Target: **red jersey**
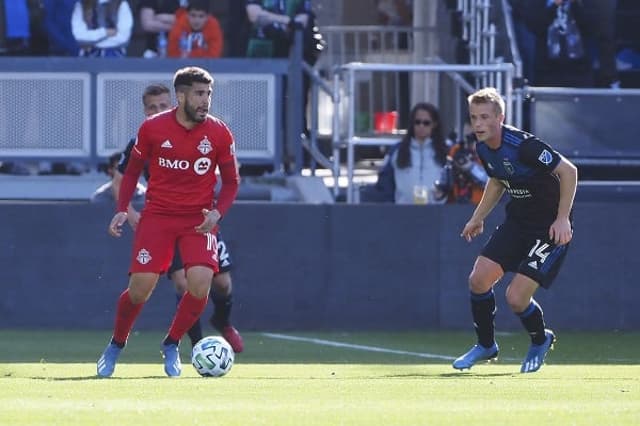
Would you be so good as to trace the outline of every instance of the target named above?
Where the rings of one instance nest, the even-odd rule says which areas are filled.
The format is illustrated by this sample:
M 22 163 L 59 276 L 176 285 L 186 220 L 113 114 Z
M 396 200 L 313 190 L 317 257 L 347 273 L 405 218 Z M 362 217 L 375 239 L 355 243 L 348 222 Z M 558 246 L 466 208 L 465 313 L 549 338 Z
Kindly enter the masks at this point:
M 210 115 L 201 123 L 189 130 L 178 123 L 176 116 L 176 107 L 145 120 L 139 129 L 136 142 L 131 151 L 131 157 L 125 173 L 125 178 L 137 180 L 144 164 L 148 164 L 150 177 L 146 195 L 145 212 L 176 215 L 200 213 L 203 208 L 210 209 L 214 208 L 214 190 L 216 182 L 216 166 L 220 167 L 222 179 L 222 187 L 219 199 L 215 206 L 223 215 L 235 198 L 239 181 L 233 136 L 224 122 Z M 124 190 L 124 179 L 118 205 L 118 211 L 126 211 L 130 198 Z

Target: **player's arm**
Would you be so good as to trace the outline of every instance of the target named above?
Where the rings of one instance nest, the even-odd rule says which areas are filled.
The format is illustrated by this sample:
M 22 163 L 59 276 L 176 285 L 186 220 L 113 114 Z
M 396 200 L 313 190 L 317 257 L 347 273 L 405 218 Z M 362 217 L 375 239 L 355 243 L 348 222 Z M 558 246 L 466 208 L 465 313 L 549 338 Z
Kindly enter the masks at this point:
M 214 206 L 212 210 L 203 209 L 202 213 L 205 217 L 204 221 L 194 229 L 199 233 L 210 232 L 225 214 L 231 206 L 237 195 L 240 179 L 238 168 L 238 162 L 235 153 L 235 145 L 233 136 L 228 128 L 222 123 L 223 133 L 220 140 L 226 140 L 227 144 L 222 146 L 219 152 L 217 160 L 221 179 L 221 187 Z M 210 172 L 215 173 L 215 168 Z
M 128 207 L 135 191 L 141 173 L 144 167 L 145 160 L 138 152 L 135 146 L 132 150 L 133 154 L 130 158 L 121 182 L 117 200 L 117 212 L 128 212 Z
M 501 198 L 505 190 L 504 185 L 497 179 L 493 178 L 489 178 L 485 187 L 482 199 L 476 208 L 472 216 L 472 220 L 476 220 L 483 221 L 494 208 Z
M 127 212 L 132 198 L 136 188 L 139 177 L 149 156 L 150 150 L 149 141 L 147 129 L 149 125 L 150 121 L 145 121 L 141 126 L 134 144 L 132 146 L 128 158 L 128 162 L 124 171 L 117 199 L 117 211 L 109 227 L 109 233 L 116 237 L 121 235 L 121 226 L 127 219 Z
M 127 145 L 117 166 L 114 171 L 112 179 L 112 188 L 114 199 L 117 204 L 119 197 L 119 193 L 124 173 L 128 165 L 131 154 L 131 151 L 135 143 L 135 139 L 132 139 Z M 140 218 L 140 213 L 129 203 L 127 211 L 127 220 L 134 231 Z
M 572 232 L 570 220 L 570 213 L 572 209 L 577 186 L 577 168 L 568 160 L 561 156 L 561 160 L 552 172 L 557 175 L 559 179 L 560 193 L 557 216 L 556 219 L 549 229 L 549 236 L 555 243 L 560 245 L 568 243 L 572 238 Z
M 222 217 L 226 213 L 237 196 L 240 180 L 237 163 L 235 156 L 230 160 L 220 164 L 219 167 L 221 179 L 221 187 L 216 204 L 216 210 L 218 210 Z
M 122 180 L 123 176 L 121 172 L 116 168 L 116 170 L 114 170 L 111 183 L 112 183 L 111 188 L 114 199 L 117 203 Z
M 570 219 L 570 214 L 573 204 L 577 183 L 577 170 L 575 166 L 551 147 L 536 137 L 532 137 L 522 142 L 520 150 L 520 157 L 523 162 L 546 172 L 554 174 L 559 178 L 560 195 L 556 219 L 549 228 L 549 238 L 557 244 L 561 245 L 569 242 L 572 237 L 572 233 Z
M 119 193 L 123 177 L 123 174 L 119 170 L 115 170 L 113 175 L 112 182 L 112 187 L 111 187 L 115 201 L 118 202 Z M 127 209 L 127 219 L 131 227 L 135 230 L 140 217 L 140 213 L 135 209 L 130 202 Z
M 490 177 L 485 186 L 483 195 L 472 216 L 463 229 L 460 235 L 468 241 L 482 233 L 483 231 L 484 220 L 495 207 L 504 193 L 505 189 L 504 185 L 498 180 Z

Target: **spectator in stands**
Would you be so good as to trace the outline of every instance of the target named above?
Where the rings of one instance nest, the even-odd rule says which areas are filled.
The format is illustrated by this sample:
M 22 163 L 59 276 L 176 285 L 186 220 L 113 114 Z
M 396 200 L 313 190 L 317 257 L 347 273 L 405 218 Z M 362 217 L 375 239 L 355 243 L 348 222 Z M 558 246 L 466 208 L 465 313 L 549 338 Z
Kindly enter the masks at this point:
M 289 57 L 295 29 L 300 27 L 303 31 L 303 60 L 312 67 L 317 61 L 325 43 L 317 26 L 311 0 L 283 0 L 279 1 L 257 0 L 248 0 L 246 8 L 247 15 L 252 27 L 247 47 L 247 56 L 254 58 L 260 57 L 283 58 Z M 304 107 L 302 111 L 303 133 L 308 136 L 308 130 L 306 112 L 311 84 L 310 76 L 303 72 L 303 86 L 302 90 Z M 286 152 L 285 156 L 293 157 L 292 153 Z
M 470 203 L 477 205 L 481 200 L 488 177 L 477 154 L 475 147 L 477 142 L 474 134 L 468 134 L 465 138 L 452 146 L 451 147 L 447 156 L 447 160 L 442 172 L 441 178 L 435 182 L 435 187 L 442 197 L 446 197 L 447 203 Z
M 30 23 L 30 14 L 27 0 L 3 0 L 4 20 L 3 24 L 4 32 L 5 55 L 13 56 L 29 54 L 31 32 Z
M 230 57 L 244 57 L 246 56 L 249 33 L 251 25 L 248 19 L 246 8 L 247 0 L 235 0 L 229 2 L 225 32 L 225 43 L 226 49 L 225 56 Z
M 413 22 L 413 0 L 377 0 L 378 20 L 382 25 L 401 26 L 411 26 Z
M 314 65 L 323 47 L 324 43 L 315 22 L 315 16 L 310 0 L 282 0 L 278 2 L 262 0 L 247 0 L 246 12 L 249 20 L 253 26 L 248 43 L 247 57 L 263 57 L 284 58 L 288 57 L 292 43 L 292 30 L 297 26 L 303 28 L 304 34 L 304 58 L 307 63 Z
M 117 171 L 118 166 L 124 154 L 118 151 L 110 156 L 106 165 L 104 171 L 111 180 L 97 188 L 90 198 L 91 203 L 107 203 L 115 205 L 117 198 L 119 187 L 113 184 L 113 179 Z M 143 202 L 146 191 L 146 187 L 142 183 L 138 183 L 134 194 L 133 201 L 138 202 Z
M 44 13 L 45 13 L 44 21 L 49 43 L 49 55 L 54 56 L 78 56 L 79 50 L 78 44 L 73 34 L 71 26 L 72 16 L 77 0 L 43 0 Z
M 566 86 L 575 87 L 589 87 L 595 85 L 606 87 L 619 87 L 615 58 L 615 13 L 617 0 L 510 0 L 517 41 L 523 63 L 523 74 L 530 85 Z M 558 41 L 558 55 L 551 58 L 548 52 L 550 29 L 557 17 L 559 7 L 564 9 L 568 15 L 567 20 L 577 22 L 577 34 L 581 42 L 591 42 L 594 46 L 595 57 L 593 62 L 581 47 L 568 56 L 565 41 Z M 598 63 L 598 77 L 594 80 L 592 62 Z M 564 30 L 566 34 L 567 21 L 563 21 Z
M 168 56 L 176 58 L 217 58 L 222 56 L 224 44 L 224 37 L 219 22 L 214 16 L 209 13 L 209 0 L 190 0 L 185 13 L 177 13 L 175 22 L 169 34 L 168 41 Z
M 142 29 L 146 32 L 145 50 L 143 56 L 147 58 L 160 57 L 166 56 L 166 46 L 162 44 L 167 41 L 168 35 L 176 20 L 176 12 L 181 8 L 186 8 L 187 4 L 187 0 L 141 0 L 140 5 L 140 21 Z
M 442 203 L 446 202 L 446 194 L 441 193 L 435 186 L 435 182 L 440 178 L 446 161 L 447 148 L 442 129 L 439 111 L 434 105 L 427 103 L 418 103 L 410 110 L 410 124 L 407 133 L 399 143 L 395 145 L 386 157 L 376 185 L 377 190 L 383 194 L 382 200 L 392 201 L 398 204 L 419 204 Z
M 127 0 L 79 0 L 73 11 L 72 18 L 72 32 L 80 47 L 80 56 L 89 57 L 122 57 L 126 55 L 126 48 L 129 43 L 133 26 L 133 17 L 131 9 Z
M 595 46 L 597 67 L 596 80 L 596 86 L 615 88 L 620 88 L 620 83 L 617 70 L 616 57 L 616 20 L 617 0 L 582 0 L 582 16 L 584 32 L 585 34 Z
M 511 8 L 511 15 L 513 20 L 514 26 L 515 37 L 522 63 L 522 69 L 523 75 L 528 85 L 536 85 L 536 68 L 539 61 L 538 56 L 541 50 L 537 45 L 541 45 L 546 35 L 546 29 L 548 26 L 546 10 L 540 1 L 516 0 L 509 0 Z

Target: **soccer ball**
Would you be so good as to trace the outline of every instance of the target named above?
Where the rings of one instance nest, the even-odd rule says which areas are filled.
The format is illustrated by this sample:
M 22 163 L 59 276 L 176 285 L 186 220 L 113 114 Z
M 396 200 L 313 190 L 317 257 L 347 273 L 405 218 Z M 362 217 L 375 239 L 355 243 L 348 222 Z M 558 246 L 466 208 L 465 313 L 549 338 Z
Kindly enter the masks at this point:
M 192 364 L 196 370 L 201 376 L 208 377 L 219 377 L 223 376 L 229 372 L 233 366 L 235 354 L 228 342 L 223 338 L 219 336 L 209 336 L 203 338 L 194 345 L 191 358 Z

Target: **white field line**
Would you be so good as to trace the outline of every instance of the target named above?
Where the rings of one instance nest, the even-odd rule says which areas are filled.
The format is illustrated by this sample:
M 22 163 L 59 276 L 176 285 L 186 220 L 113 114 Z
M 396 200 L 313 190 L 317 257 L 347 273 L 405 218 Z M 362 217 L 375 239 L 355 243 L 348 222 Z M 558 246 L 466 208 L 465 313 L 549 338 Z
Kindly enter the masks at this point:
M 398 350 L 373 346 L 353 344 L 327 340 L 288 335 L 277 333 L 259 333 L 264 336 L 277 339 L 310 343 L 326 346 L 337 347 L 364 351 L 411 356 L 428 359 L 437 359 L 450 361 L 456 359 L 456 357 L 444 355 Z M 619 358 L 608 358 L 606 361 L 616 363 L 637 362 L 637 359 Z M 522 359 L 510 357 L 500 357 L 499 360 L 510 362 L 520 362 Z M 514 333 L 504 332 L 498 332 L 497 335 L 508 335 Z
M 327 340 L 322 339 L 294 336 L 276 333 L 261 333 L 263 336 L 277 339 L 310 343 L 326 346 L 338 347 L 372 352 L 385 353 L 400 355 L 412 356 L 429 359 L 436 359 L 452 361 L 456 359 L 455 357 L 443 355 L 408 351 L 398 350 L 391 349 L 373 346 L 353 344 Z

